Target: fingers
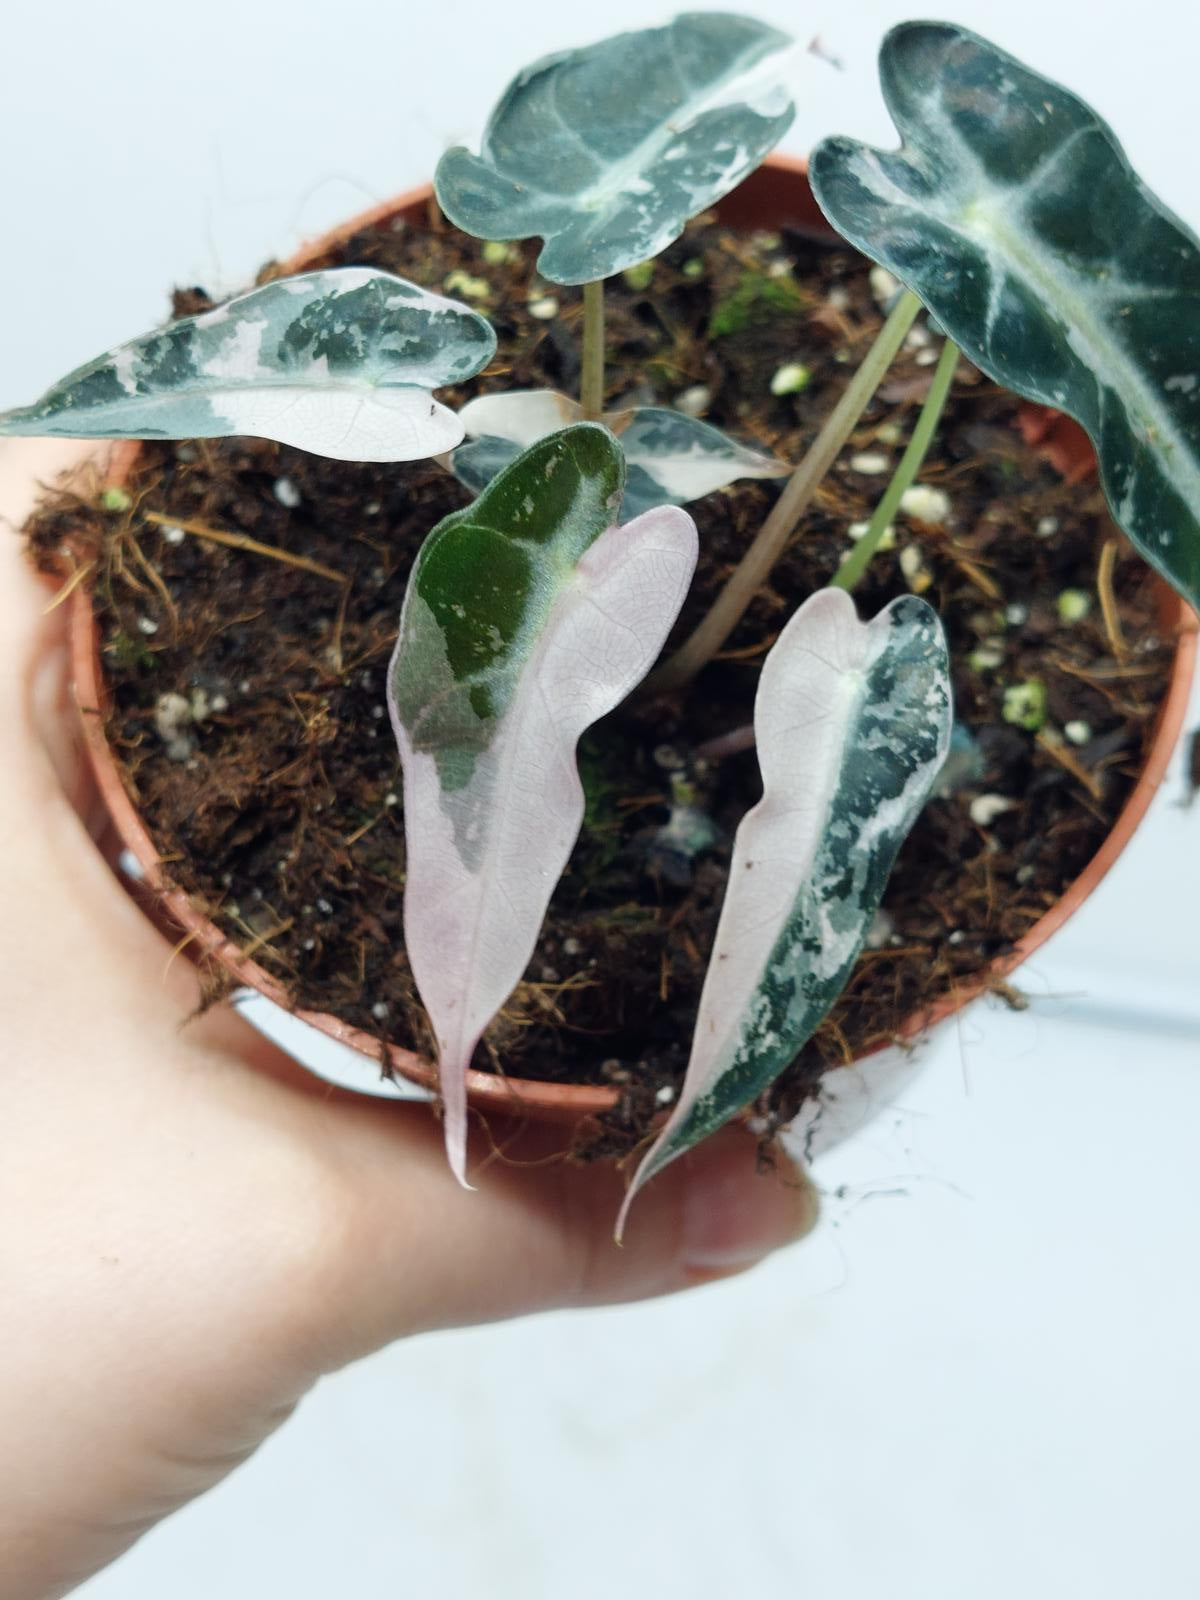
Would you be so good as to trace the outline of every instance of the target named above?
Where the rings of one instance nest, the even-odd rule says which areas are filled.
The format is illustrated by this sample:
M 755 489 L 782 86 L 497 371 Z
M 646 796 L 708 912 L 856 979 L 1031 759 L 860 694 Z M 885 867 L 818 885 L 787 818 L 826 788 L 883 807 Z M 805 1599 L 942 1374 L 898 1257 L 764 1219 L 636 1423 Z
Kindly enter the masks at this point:
M 497 1319 L 545 1309 L 629 1301 L 677 1291 L 743 1270 L 813 1228 L 819 1209 L 814 1189 L 782 1155 L 774 1172 L 756 1172 L 755 1140 L 740 1129 L 727 1129 L 669 1167 L 638 1199 L 623 1246 L 614 1244 L 613 1229 L 627 1177 L 608 1162 L 584 1168 L 560 1159 L 566 1136 L 562 1129 L 533 1129 L 507 1146 L 504 1158 L 524 1165 L 488 1164 L 471 1172 L 476 1191 L 461 1190 L 446 1168 L 440 1129 L 425 1107 L 361 1106 L 338 1110 L 341 1133 L 352 1137 L 354 1201 L 330 1245 L 339 1258 L 330 1283 L 318 1272 L 321 1306 L 317 1317 L 300 1319 L 313 1372 L 329 1370 L 406 1334 Z
M 84 743 L 80 714 L 72 693 L 69 648 L 63 624 L 46 630 L 42 651 L 31 667 L 27 702 L 33 737 L 40 742 L 67 801 L 79 817 L 86 831 L 98 844 L 107 843 L 109 858 L 115 857 L 110 820 L 94 780 Z M 67 607 L 62 607 L 46 622 L 65 623 Z
M 47 757 L 64 793 L 93 832 L 101 817 L 84 754 L 78 711 L 72 700 L 66 628 L 67 606 L 53 607 L 54 587 L 37 576 L 28 558 L 20 530 L 40 495 L 42 484 L 52 484 L 62 472 L 90 464 L 97 448 L 60 441 L 5 441 L 0 443 L 0 725 L 5 772 L 11 783 L 25 782 L 29 785 L 21 799 L 28 805 L 45 779 L 41 770 Z

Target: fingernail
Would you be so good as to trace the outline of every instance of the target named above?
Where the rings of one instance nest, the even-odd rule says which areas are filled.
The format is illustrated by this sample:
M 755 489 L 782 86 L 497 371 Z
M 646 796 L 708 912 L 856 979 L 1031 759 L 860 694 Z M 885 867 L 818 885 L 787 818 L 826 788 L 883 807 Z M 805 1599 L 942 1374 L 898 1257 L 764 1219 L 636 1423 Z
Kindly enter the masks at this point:
M 819 1216 L 819 1199 L 808 1177 L 781 1154 L 777 1155 L 775 1171 L 759 1174 L 755 1169 L 753 1145 L 743 1135 L 726 1140 L 702 1167 L 699 1162 L 685 1199 L 684 1253 L 687 1266 L 697 1272 L 734 1272 L 752 1265 L 776 1249 L 809 1234 Z

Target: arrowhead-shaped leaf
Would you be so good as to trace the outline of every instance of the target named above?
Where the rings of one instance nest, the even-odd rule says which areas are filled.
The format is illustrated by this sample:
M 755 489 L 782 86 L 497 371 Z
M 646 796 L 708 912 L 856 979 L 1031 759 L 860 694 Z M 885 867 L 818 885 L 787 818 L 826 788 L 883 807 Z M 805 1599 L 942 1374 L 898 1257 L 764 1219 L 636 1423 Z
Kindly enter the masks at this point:
M 456 1175 L 463 1179 L 466 1135 L 465 1078 L 474 1048 L 488 1023 L 516 985 L 532 953 L 547 904 L 577 836 L 585 807 L 574 751 L 581 732 L 624 698 L 651 667 L 682 604 L 697 557 L 692 519 L 676 507 L 661 507 L 623 526 L 614 526 L 622 483 L 622 454 L 611 434 L 598 424 L 578 424 L 538 442 L 495 479 L 471 506 L 443 520 L 425 542 L 410 577 L 389 678 L 389 703 L 403 763 L 407 865 L 405 926 L 408 957 L 437 1038 L 449 1157 Z
M 603 421 L 620 440 L 628 470 L 621 514 L 630 518 L 659 505 L 687 503 L 741 478 L 785 477 L 792 469 L 784 462 L 735 441 L 707 423 L 668 408 L 642 407 L 607 413 Z M 530 391 L 484 396 L 468 402 L 459 415 L 469 441 L 452 453 L 451 468 L 462 483 L 476 492 L 526 447 L 583 414 L 577 402 L 552 391 Z
M 478 158 L 459 146 L 441 158 L 435 180 L 439 203 L 453 223 L 479 238 L 507 240 L 539 235 L 546 241 L 537 265 L 543 276 L 566 285 L 601 279 L 654 256 L 680 235 L 686 221 L 717 201 L 758 165 L 791 123 L 794 111 L 775 62 L 767 61 L 793 43 L 787 35 L 747 17 L 721 13 L 683 13 L 663 27 L 617 35 L 594 45 L 545 58 L 527 68 L 511 83 L 489 119 Z
M 914 22 L 892 30 L 883 43 L 880 66 L 884 96 L 904 142 L 899 152 L 882 151 L 842 138 L 827 140 L 814 152 L 809 170 L 815 195 L 835 228 L 910 286 L 971 360 L 1002 385 L 1075 416 L 1096 443 L 1105 488 L 1114 516 L 1143 554 L 1195 606 L 1200 604 L 1200 244 L 1136 177 L 1110 129 L 1081 100 L 963 28 Z
M 764 663 L 756 700 L 755 727 L 764 794 L 737 831 L 726 895 L 701 998 L 692 1051 L 680 1100 L 638 1171 L 625 1201 L 618 1233 L 636 1192 L 674 1158 L 721 1126 L 755 1098 L 794 1058 L 843 989 L 871 924 L 900 844 L 916 819 L 947 756 L 952 716 L 947 648 L 939 618 L 925 601 L 904 595 L 864 625 L 844 591 L 828 588 L 812 596 L 792 617 Z
M 455 414 L 432 399 L 431 389 L 470 378 L 491 360 L 497 343 L 489 322 L 468 308 L 385 272 L 353 266 L 309 273 L 263 285 L 212 311 L 189 317 L 114 349 L 61 380 L 35 405 L 0 415 L 0 433 L 143 439 L 250 435 L 264 437 L 342 461 L 403 461 L 439 454 L 460 442 L 463 430 Z

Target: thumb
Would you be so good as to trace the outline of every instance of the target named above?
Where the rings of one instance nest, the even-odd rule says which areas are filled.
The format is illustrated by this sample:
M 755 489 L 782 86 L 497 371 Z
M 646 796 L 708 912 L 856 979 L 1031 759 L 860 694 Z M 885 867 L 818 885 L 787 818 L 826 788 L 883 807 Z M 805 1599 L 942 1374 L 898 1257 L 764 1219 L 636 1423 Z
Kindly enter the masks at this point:
M 504 1149 L 507 1166 L 495 1161 L 472 1174 L 479 1188 L 465 1192 L 446 1168 L 440 1130 L 424 1107 L 375 1106 L 361 1109 L 351 1167 L 355 1214 L 339 1232 L 334 1282 L 322 1285 L 319 1314 L 307 1327 L 307 1359 L 314 1373 L 329 1371 L 403 1335 L 550 1309 L 631 1301 L 699 1285 L 750 1267 L 775 1249 L 808 1233 L 817 1222 L 818 1199 L 806 1176 L 780 1153 L 773 1171 L 756 1172 L 756 1142 L 740 1128 L 726 1129 L 674 1163 L 641 1196 L 623 1245 L 614 1243 L 613 1230 L 626 1179 L 611 1164 L 571 1165 L 561 1159 L 562 1130 L 529 1129 Z

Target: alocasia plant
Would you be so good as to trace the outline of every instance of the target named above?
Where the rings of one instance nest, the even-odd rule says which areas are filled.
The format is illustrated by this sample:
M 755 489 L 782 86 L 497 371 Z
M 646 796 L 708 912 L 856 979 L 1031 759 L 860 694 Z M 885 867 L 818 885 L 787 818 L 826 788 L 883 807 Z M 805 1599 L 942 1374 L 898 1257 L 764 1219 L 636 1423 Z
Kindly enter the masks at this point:
M 454 414 L 434 400 L 430 390 L 468 379 L 488 364 L 496 350 L 495 334 L 486 320 L 466 307 L 382 271 L 347 266 L 270 282 L 205 313 L 186 318 L 108 352 L 60 381 L 36 404 L 0 415 L 0 433 L 98 438 L 173 438 L 256 435 L 341 460 L 407 461 L 442 453 L 462 440 L 462 428 Z
M 687 591 L 697 556 L 695 524 L 678 507 L 657 507 L 621 527 L 616 524 L 624 475 L 622 452 L 607 429 L 582 422 L 536 444 L 500 474 L 470 507 L 443 520 L 425 541 L 410 578 L 388 682 L 389 707 L 402 756 L 407 850 L 405 928 L 409 959 L 437 1039 L 449 1158 L 456 1175 L 465 1182 L 465 1074 L 482 1032 L 521 977 L 584 815 L 584 792 L 575 766 L 575 746 L 585 729 L 620 703 L 653 665 Z
M 603 279 L 652 257 L 761 161 L 791 121 L 783 33 L 745 17 L 706 11 L 539 61 L 515 78 L 489 120 L 478 157 L 456 148 L 438 165 L 436 192 L 450 221 L 489 241 L 542 236 L 539 271 L 560 284 L 585 286 L 580 401 L 547 391 L 488 394 L 454 417 L 431 393 L 481 371 L 496 347 L 490 325 L 465 307 L 371 268 L 334 269 L 275 282 L 122 347 L 64 379 L 39 404 L 0 416 L 0 432 L 158 438 L 251 432 L 343 459 L 442 458 L 478 498 L 430 532 L 410 575 L 387 692 L 404 771 L 407 953 L 438 1044 L 451 1166 L 465 1182 L 466 1074 L 481 1034 L 521 978 L 585 810 L 574 750 L 584 729 L 622 704 L 651 668 L 682 605 L 696 558 L 696 529 L 678 505 L 745 476 L 780 476 L 783 463 L 684 414 L 605 395 Z M 754 730 L 765 793 L 740 825 L 683 1092 L 630 1190 L 756 1099 L 816 1028 L 849 974 L 900 843 L 939 774 L 950 740 L 951 696 L 943 630 L 926 602 L 904 595 L 864 624 L 848 597 L 917 471 L 955 377 L 959 347 L 998 382 L 1077 417 L 1094 437 L 1113 513 L 1150 561 L 1191 601 L 1200 598 L 1200 245 L 1133 175 L 1110 131 L 1081 101 L 960 27 L 918 22 L 892 31 L 882 48 L 883 89 L 904 142 L 895 152 L 831 138 L 812 156 L 812 185 L 832 224 L 907 285 L 720 595 L 640 693 L 685 696 L 767 579 L 925 302 L 946 338 L 907 449 L 854 556 L 786 624 L 760 672 Z M 693 787 L 680 781 L 678 807 L 697 820 Z M 708 747 L 745 745 L 736 728 Z

